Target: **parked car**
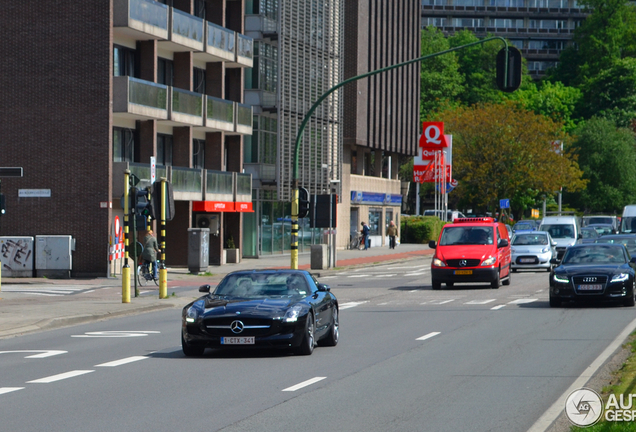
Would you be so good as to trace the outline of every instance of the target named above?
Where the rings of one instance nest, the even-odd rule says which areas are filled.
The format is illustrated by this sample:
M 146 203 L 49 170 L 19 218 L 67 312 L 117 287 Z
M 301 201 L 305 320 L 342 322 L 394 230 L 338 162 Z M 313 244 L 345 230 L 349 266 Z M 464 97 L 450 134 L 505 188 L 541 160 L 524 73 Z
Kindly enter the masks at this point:
M 202 285 L 198 290 L 207 294 L 183 307 L 181 337 L 183 353 L 187 356 L 201 356 L 206 348 L 251 347 L 276 347 L 294 350 L 297 354 L 311 355 L 317 343 L 326 346 L 336 346 L 339 339 L 339 317 L 338 302 L 328 286 L 320 283 L 308 272 L 303 270 L 235 271 L 226 275 L 212 293 L 210 285 Z
M 636 235 L 630 234 L 617 234 L 615 235 L 605 235 L 595 240 L 596 243 L 611 244 L 623 244 L 627 249 L 631 257 L 636 257 Z
M 552 267 L 550 260 L 557 257 L 556 246 L 556 242 L 553 240 L 548 232 L 540 231 L 517 232 L 512 239 L 511 244 L 511 267 L 513 272 L 520 269 L 543 270 L 550 271 Z
M 634 289 L 636 258 L 630 258 L 627 250 L 623 244 L 610 244 L 590 243 L 570 246 L 565 253 L 562 260 L 552 259 L 553 263 L 558 266 L 554 269 L 550 279 L 550 287 L 549 302 L 551 307 L 559 307 L 564 301 L 609 302 L 617 302 L 627 306 L 635 306 Z
M 453 223 L 444 225 L 437 242 L 429 241 L 429 247 L 436 249 L 431 264 L 432 289 L 437 290 L 441 289 L 441 284 L 445 283 L 447 287 L 451 287 L 456 283 L 488 282 L 495 289 L 502 285 L 509 285 L 511 281 L 510 264 L 511 260 L 510 243 L 508 232 L 503 223 L 495 222 L 493 218 L 458 218 Z
M 595 240 L 600 237 L 600 236 L 596 229 L 588 226 L 589 227 L 585 227 L 581 228 L 581 239 L 579 239 L 578 243 L 594 243 Z
M 549 232 L 551 236 L 557 243 L 556 249 L 558 254 L 558 258 L 561 258 L 569 246 L 576 244 L 577 240 L 581 238 L 580 228 L 578 220 L 575 216 L 548 216 L 543 219 L 539 230 Z

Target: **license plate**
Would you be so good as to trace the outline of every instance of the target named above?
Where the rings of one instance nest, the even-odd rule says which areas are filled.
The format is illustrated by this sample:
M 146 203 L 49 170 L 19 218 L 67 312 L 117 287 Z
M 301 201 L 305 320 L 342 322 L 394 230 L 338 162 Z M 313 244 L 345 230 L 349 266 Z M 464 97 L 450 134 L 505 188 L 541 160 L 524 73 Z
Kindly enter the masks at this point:
M 222 337 L 221 340 L 221 344 L 228 345 L 248 345 L 255 344 L 255 337 Z
M 535 259 L 533 258 L 523 258 L 518 261 L 521 263 L 534 263 L 535 261 Z
M 474 272 L 471 270 L 455 270 L 454 273 L 456 275 L 470 275 Z
M 586 285 L 578 285 L 578 290 L 581 291 L 601 291 L 603 288 L 601 284 L 588 284 Z

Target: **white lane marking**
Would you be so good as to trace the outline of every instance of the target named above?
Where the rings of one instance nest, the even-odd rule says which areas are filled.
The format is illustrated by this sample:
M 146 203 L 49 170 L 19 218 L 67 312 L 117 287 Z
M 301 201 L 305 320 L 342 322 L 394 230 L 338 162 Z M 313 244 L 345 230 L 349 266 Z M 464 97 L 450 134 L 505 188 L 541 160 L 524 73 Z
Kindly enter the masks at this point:
M 380 278 L 381 277 L 394 277 L 398 275 L 396 274 L 379 274 L 374 277 L 376 277 Z
M 335 278 L 338 276 L 323 276 L 319 279 L 323 280 L 321 279 L 328 279 Z
M 636 327 L 636 318 L 623 329 L 623 330 L 597 358 L 583 372 L 571 385 L 537 421 L 531 427 L 527 432 L 545 432 L 563 411 L 564 402 L 573 391 L 580 388 L 585 387 L 586 383 L 591 379 L 606 361 L 625 341 L 629 335 L 633 332 Z
M 497 305 L 499 306 L 492 307 L 491 310 L 497 310 L 501 309 L 505 307 L 505 305 Z
M 316 377 L 309 380 L 300 383 L 296 385 L 282 390 L 283 391 L 289 391 L 287 392 L 295 391 L 320 381 L 326 379 L 326 377 Z
M 49 294 L 37 292 L 19 292 L 22 294 L 32 295 L 49 296 L 63 296 L 67 294 Z
M 339 310 L 342 310 L 350 308 L 356 307 L 362 304 L 367 303 L 367 301 L 362 301 L 364 302 L 350 302 L 339 305 Z
M 0 395 L 3 394 L 12 392 L 24 389 L 24 387 L 0 387 Z
M 361 274 L 357 275 L 353 275 L 347 276 L 350 278 L 356 278 L 369 277 L 372 275 L 366 274 Z
M 134 357 L 130 357 L 118 360 L 105 363 L 97 365 L 94 366 L 96 367 L 114 367 L 134 362 L 147 359 L 149 357 L 143 356 L 132 356 Z
M 382 302 L 384 303 L 379 303 L 378 306 L 380 306 L 390 304 L 387 302 Z
M 531 298 L 526 298 L 524 299 L 519 299 L 511 301 L 507 304 L 525 304 L 534 302 L 538 300 L 539 299 Z
M 431 338 L 440 334 L 442 332 L 432 332 L 428 334 L 427 334 L 416 339 L 416 340 L 421 341 Z
M 37 354 L 24 357 L 26 358 L 33 359 L 40 358 L 44 358 L 67 353 L 67 351 L 51 350 L 17 350 L 13 351 L 0 351 L 0 354 L 7 353 L 41 353 Z
M 95 290 L 87 290 L 89 291 L 84 291 L 83 294 L 95 292 Z
M 541 289 L 537 291 L 536 292 L 536 293 L 540 293 L 544 291 L 545 290 Z
M 94 372 L 93 370 L 76 370 L 72 371 L 43 378 L 35 380 L 29 381 L 26 383 L 49 383 L 58 381 L 78 376 Z
M 395 266 L 387 267 L 386 269 L 390 270 L 401 269 L 416 269 L 430 267 L 430 264 L 425 264 L 427 265 L 415 266 Z
M 417 276 L 424 275 L 427 273 L 425 272 L 417 272 L 415 273 L 408 273 L 404 274 L 405 277 L 412 276 Z
M 489 303 L 496 301 L 496 299 L 489 299 L 485 300 L 475 300 L 468 302 L 467 302 L 463 304 L 474 305 L 481 305 Z
M 457 299 L 451 299 L 449 300 L 442 301 L 438 303 L 436 303 L 440 305 L 452 302 L 453 301 Z
M 161 332 L 157 331 L 102 331 L 100 332 L 88 332 L 83 335 L 71 335 L 71 337 L 86 338 L 113 338 L 136 337 L 146 336 L 149 334 L 157 334 Z

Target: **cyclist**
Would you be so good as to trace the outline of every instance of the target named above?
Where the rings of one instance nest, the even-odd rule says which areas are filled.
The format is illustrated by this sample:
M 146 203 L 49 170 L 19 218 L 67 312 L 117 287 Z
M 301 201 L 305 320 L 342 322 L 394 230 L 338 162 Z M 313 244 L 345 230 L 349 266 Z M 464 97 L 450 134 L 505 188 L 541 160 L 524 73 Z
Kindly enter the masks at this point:
M 148 267 L 152 263 L 152 269 L 153 279 L 158 279 L 157 262 L 157 255 L 160 251 L 156 238 L 153 233 L 152 229 L 148 229 L 144 238 L 144 247 L 141 258 L 143 259 L 144 265 Z

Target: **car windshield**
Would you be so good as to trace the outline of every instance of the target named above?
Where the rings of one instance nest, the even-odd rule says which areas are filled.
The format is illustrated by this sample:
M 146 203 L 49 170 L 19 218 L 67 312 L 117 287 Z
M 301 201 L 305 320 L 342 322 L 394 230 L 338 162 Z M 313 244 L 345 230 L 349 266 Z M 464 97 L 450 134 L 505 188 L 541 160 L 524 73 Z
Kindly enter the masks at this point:
M 542 225 L 541 230 L 549 233 L 552 238 L 557 239 L 570 238 L 574 238 L 574 226 L 571 224 L 551 224 L 547 225 Z
M 613 223 L 613 219 L 610 217 L 589 217 L 591 218 L 587 218 L 587 223 L 588 225 L 595 224 L 607 224 L 611 225 Z
M 583 238 L 586 239 L 591 238 L 595 238 L 599 237 L 599 236 L 598 232 L 594 229 L 582 229 L 581 232 Z
M 528 223 L 518 223 L 514 225 L 514 229 L 515 231 L 520 230 L 531 230 L 534 228 L 533 225 L 532 225 Z
M 517 234 L 513 240 L 512 245 L 517 246 L 524 245 L 531 246 L 544 245 L 548 245 L 547 235 L 543 234 Z
M 612 234 L 612 230 L 611 226 L 595 226 L 591 228 L 594 228 L 599 235 L 600 236 L 610 234 Z
M 636 217 L 623 217 L 621 221 L 621 232 L 628 233 L 636 233 Z
M 572 247 L 567 249 L 562 261 L 562 264 L 606 264 L 610 263 L 617 264 L 627 263 L 627 258 L 622 245 L 597 245 L 599 244 L 589 247 Z
M 286 273 L 252 273 L 250 274 L 231 274 L 225 277 L 217 287 L 212 294 L 224 297 L 234 297 L 255 299 L 260 298 L 303 297 L 309 295 L 309 286 L 306 278 L 302 274 Z
M 443 246 L 454 245 L 480 245 L 493 244 L 494 235 L 492 227 L 473 227 L 456 226 L 450 227 L 446 226 L 444 230 L 439 244 Z
M 636 250 L 636 238 L 628 238 L 620 237 L 622 238 L 610 237 L 601 237 L 597 239 L 596 238 L 595 243 L 616 244 L 623 244 L 627 249 L 630 255 L 631 256 L 635 256 Z

